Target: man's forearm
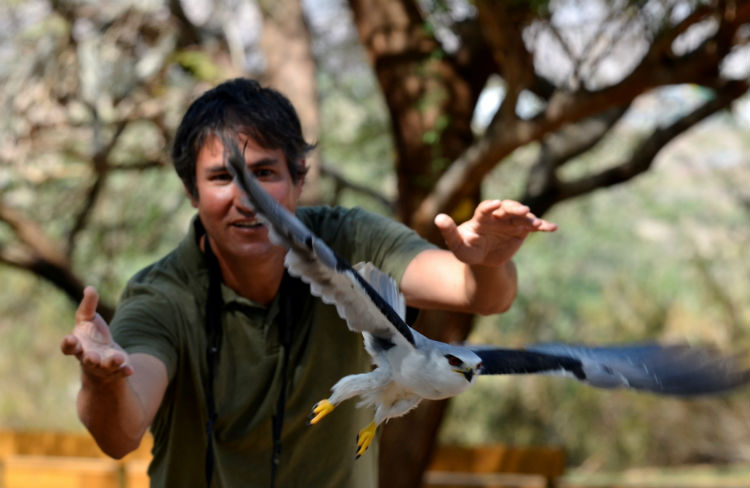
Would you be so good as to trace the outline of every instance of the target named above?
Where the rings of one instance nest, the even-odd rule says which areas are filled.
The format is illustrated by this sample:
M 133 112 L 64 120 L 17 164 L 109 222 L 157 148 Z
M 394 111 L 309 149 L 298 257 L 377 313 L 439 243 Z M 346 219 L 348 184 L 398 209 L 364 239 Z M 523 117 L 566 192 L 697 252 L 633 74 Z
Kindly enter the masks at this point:
M 138 447 L 144 434 L 151 423 L 160 405 L 168 383 L 167 371 L 163 362 L 150 354 L 135 353 L 128 356 L 128 363 L 132 366 L 133 374 L 126 377 L 112 378 L 108 381 L 83 373 L 81 389 L 78 396 L 78 411 L 80 419 L 92 434 L 103 451 L 114 458 L 119 458 Z
M 93 379 L 83 372 L 81 389 L 78 394 L 77 405 L 79 418 L 91 433 L 99 446 L 106 454 L 114 458 L 118 459 L 137 448 L 149 424 L 141 402 L 130 383 L 130 378 L 120 378 L 110 381 L 105 381 Z
M 509 309 L 515 299 L 517 292 L 517 270 L 512 260 L 498 266 L 466 265 L 466 284 L 469 306 L 474 312 L 483 315 L 487 315 L 505 312 Z
M 503 312 L 510 307 L 516 295 L 517 287 L 516 267 L 511 260 L 497 266 L 469 265 L 458 260 L 450 251 L 440 250 L 426 250 L 416 256 L 407 267 L 401 282 L 401 289 L 409 305 L 419 308 L 437 308 L 486 315 Z

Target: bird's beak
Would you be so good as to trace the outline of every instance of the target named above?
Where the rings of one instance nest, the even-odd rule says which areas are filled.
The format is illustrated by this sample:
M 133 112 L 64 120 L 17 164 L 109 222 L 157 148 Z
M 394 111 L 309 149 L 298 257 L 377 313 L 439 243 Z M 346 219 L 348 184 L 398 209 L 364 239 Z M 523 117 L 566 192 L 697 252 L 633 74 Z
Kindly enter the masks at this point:
M 462 375 L 469 382 L 471 382 L 475 373 L 474 369 L 470 368 L 466 368 L 468 369 L 453 369 L 453 371 L 458 373 Z

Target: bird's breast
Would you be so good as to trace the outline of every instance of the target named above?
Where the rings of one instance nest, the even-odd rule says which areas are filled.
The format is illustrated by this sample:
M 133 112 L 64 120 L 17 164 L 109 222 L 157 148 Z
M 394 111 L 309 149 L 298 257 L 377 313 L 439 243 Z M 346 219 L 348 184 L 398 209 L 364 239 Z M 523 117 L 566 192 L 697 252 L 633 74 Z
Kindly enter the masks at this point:
M 459 394 L 468 388 L 473 382 L 468 380 L 465 375 L 454 371 L 446 367 L 447 363 L 441 359 L 422 354 L 417 350 L 413 349 L 409 351 L 388 351 L 388 357 L 393 373 L 394 381 L 403 388 L 413 392 L 423 398 L 437 400 L 448 398 Z

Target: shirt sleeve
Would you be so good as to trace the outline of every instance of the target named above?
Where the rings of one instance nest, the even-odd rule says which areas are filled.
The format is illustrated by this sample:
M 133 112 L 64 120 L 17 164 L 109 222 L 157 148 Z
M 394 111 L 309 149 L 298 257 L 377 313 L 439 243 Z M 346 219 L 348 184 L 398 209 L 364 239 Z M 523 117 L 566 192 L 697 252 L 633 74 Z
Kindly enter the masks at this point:
M 319 228 L 314 231 L 338 253 L 353 265 L 359 262 L 371 262 L 399 283 L 407 266 L 416 255 L 425 250 L 438 248 L 436 246 L 421 238 L 416 232 L 404 225 L 386 217 L 366 211 L 360 208 L 345 209 L 338 207 L 331 210 L 326 217 L 317 223 Z
M 114 340 L 130 354 L 137 353 L 144 353 L 156 357 L 165 364 L 170 381 L 177 367 L 179 342 L 177 330 L 174 325 L 180 314 L 160 290 L 152 285 L 130 282 L 124 291 L 121 302 L 110 325 L 112 335 Z

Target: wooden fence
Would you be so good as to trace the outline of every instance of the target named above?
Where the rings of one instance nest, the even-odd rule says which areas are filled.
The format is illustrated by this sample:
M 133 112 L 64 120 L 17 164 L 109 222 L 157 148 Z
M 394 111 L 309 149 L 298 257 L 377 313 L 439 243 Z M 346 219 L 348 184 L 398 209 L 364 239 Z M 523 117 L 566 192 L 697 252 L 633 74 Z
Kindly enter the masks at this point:
M 86 433 L 54 432 L 43 431 L 33 432 L 0 431 L 0 488 L 148 488 L 149 484 L 146 472 L 150 456 L 151 438 L 147 436 L 137 450 L 120 460 L 113 460 L 102 453 L 90 435 Z
M 113 460 L 102 453 L 88 433 L 52 432 L 44 431 L 34 432 L 0 431 L 0 488 L 148 488 L 147 470 L 152 442 L 148 435 L 137 450 L 120 460 Z M 565 458 L 561 448 L 517 448 L 502 446 L 485 446 L 473 448 L 442 447 L 437 450 L 425 476 L 422 488 L 466 488 L 473 487 L 496 488 L 551 488 L 564 472 Z
M 565 454 L 562 448 L 550 447 L 516 447 L 497 445 L 488 446 L 470 447 L 444 446 L 437 449 L 425 475 L 422 488 L 467 488 L 472 487 L 495 488 L 553 488 L 565 471 Z

